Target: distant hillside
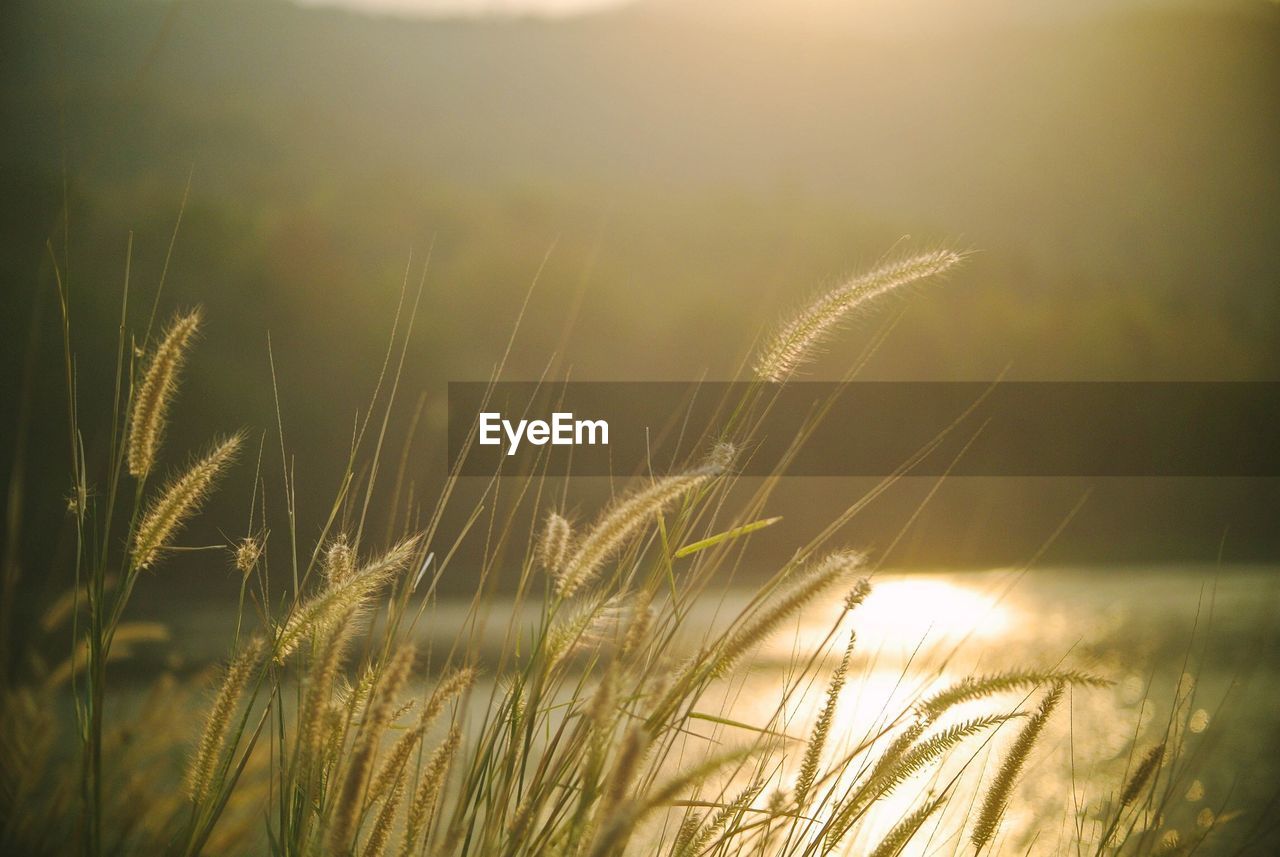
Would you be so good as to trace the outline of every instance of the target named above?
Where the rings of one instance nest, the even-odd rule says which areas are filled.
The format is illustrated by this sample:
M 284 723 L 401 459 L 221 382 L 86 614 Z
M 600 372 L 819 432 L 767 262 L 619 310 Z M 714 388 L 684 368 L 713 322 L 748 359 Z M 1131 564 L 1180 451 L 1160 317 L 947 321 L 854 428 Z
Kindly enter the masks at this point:
M 0 274 L 7 284 L 0 326 L 6 365 L 20 366 L 37 288 L 52 318 L 45 237 L 69 264 L 85 349 L 112 347 L 127 230 L 135 230 L 133 273 L 139 307 L 151 298 L 188 173 L 192 186 L 164 304 L 204 302 L 212 324 L 190 384 L 201 391 L 174 444 L 215 423 L 261 425 L 273 407 L 265 377 L 265 328 L 272 334 L 300 456 L 345 448 L 351 413 L 365 406 L 411 247 L 420 262 L 435 241 L 425 303 L 404 385 L 438 394 L 445 379 L 485 377 L 504 344 L 517 306 L 549 248 L 554 247 L 512 358 L 518 376 L 537 377 L 553 353 L 580 378 L 728 377 L 760 330 L 825 282 L 895 246 L 945 241 L 980 251 L 947 287 L 921 291 L 868 371 L 872 377 L 1021 378 L 1280 378 L 1280 10 L 1256 4 L 1123 12 L 891 34 L 680 14 L 660 3 L 564 21 L 399 21 L 268 1 L 8 4 L 0 34 L 0 225 Z M 866 339 L 854 334 L 820 373 L 845 364 Z M 37 401 L 37 418 L 59 426 L 59 398 Z M 71 245 L 63 248 L 63 164 Z M 10 373 L 0 394 L 15 395 L 21 379 Z

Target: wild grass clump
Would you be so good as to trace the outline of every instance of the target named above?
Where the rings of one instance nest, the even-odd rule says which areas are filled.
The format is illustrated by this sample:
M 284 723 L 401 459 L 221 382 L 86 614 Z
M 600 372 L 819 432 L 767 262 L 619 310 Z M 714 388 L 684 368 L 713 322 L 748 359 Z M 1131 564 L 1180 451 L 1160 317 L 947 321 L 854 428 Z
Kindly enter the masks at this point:
M 186 701 L 165 678 L 142 714 L 150 729 L 130 745 L 106 722 L 107 664 L 146 628 L 121 620 L 140 572 L 181 561 L 173 552 L 180 530 L 234 462 L 245 441 L 233 433 L 156 491 L 147 481 L 161 457 L 165 422 L 201 315 L 179 315 L 140 368 L 121 363 L 118 403 L 102 501 L 90 502 L 89 467 L 72 428 L 77 573 L 68 601 L 50 611 L 46 632 L 71 623 L 71 660 L 3 687 L 5 853 L 367 855 L 410 857 L 607 857 L 624 854 L 694 857 L 897 855 L 948 824 L 942 838 L 984 853 L 1001 849 L 1001 825 L 1049 721 L 1068 693 L 1106 684 L 1092 673 L 1060 665 L 920 684 L 864 733 L 853 733 L 844 719 L 849 694 L 861 692 L 858 613 L 875 589 L 866 553 L 827 543 L 834 528 L 822 529 L 723 623 L 702 625 L 694 606 L 725 583 L 755 534 L 777 519 L 764 517 L 775 479 L 731 506 L 734 452 L 750 442 L 758 414 L 747 401 L 730 431 L 706 444 L 706 456 L 672 472 L 637 479 L 578 527 L 540 490 L 520 490 L 504 506 L 495 480 L 467 521 L 487 516 L 485 561 L 467 572 L 483 583 L 501 576 L 511 585 L 514 608 L 497 654 L 474 645 L 495 603 L 483 584 L 449 650 L 420 649 L 442 578 L 472 526 L 450 535 L 441 523 L 457 477 L 451 477 L 431 509 L 392 509 L 389 518 L 427 523 L 377 540 L 366 526 L 380 447 L 359 427 L 345 478 L 328 518 L 317 529 L 297 525 L 292 461 L 282 460 L 280 529 L 288 531 L 286 573 L 272 576 L 265 502 L 229 555 L 228 569 L 244 581 L 234 642 L 206 705 Z M 887 291 L 956 266 L 959 254 L 936 250 L 893 263 L 835 288 L 782 328 L 756 361 L 758 378 L 786 381 L 845 316 Z M 1152 819 L 1175 778 L 1165 777 L 1166 743 L 1141 758 L 1114 797 L 1095 808 L 1097 853 L 1146 853 L 1160 846 Z M 801 615 L 829 620 L 828 642 L 813 653 L 796 647 L 769 685 L 768 714 L 752 722 L 736 721 L 728 704 L 762 662 L 756 653 L 785 635 Z M 80 751 L 69 768 L 55 763 L 48 715 L 66 684 L 74 701 Z M 185 789 L 153 765 L 172 751 L 173 726 L 187 724 Z M 1013 737 L 989 782 L 956 773 L 980 768 L 985 746 Z M 798 732 L 794 712 L 812 700 L 814 717 Z M 1222 821 L 1219 814 L 1199 829 L 1202 840 Z M 367 467 L 356 460 L 373 443 Z M 253 496 L 266 493 L 260 472 Z

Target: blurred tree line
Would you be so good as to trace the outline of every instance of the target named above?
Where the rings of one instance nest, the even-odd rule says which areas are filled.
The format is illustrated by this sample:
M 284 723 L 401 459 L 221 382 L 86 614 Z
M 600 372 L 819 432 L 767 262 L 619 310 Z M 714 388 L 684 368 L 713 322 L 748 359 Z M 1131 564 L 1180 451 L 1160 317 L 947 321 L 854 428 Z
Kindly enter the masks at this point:
M 131 320 L 144 324 L 181 210 L 160 313 L 199 302 L 207 308 L 208 331 L 191 363 L 167 452 L 171 464 L 214 427 L 266 432 L 266 474 L 279 474 L 266 334 L 275 353 L 286 438 L 297 460 L 304 539 L 334 491 L 356 412 L 365 410 L 406 275 L 412 292 L 428 266 L 390 445 L 397 452 L 420 392 L 425 413 L 409 461 L 421 492 L 443 474 L 444 382 L 489 377 L 536 275 L 528 314 L 513 347 L 509 377 L 537 378 L 548 365 L 577 379 L 730 378 L 759 334 L 812 292 L 900 247 L 952 244 L 978 251 L 960 274 L 869 317 L 813 374 L 833 378 L 885 323 L 895 327 L 863 377 L 962 379 L 1275 379 L 1280 365 L 1280 160 L 1280 11 L 1150 9 L 1055 22 L 877 37 L 839 28 L 777 28 L 674 15 L 662 4 L 561 21 L 406 21 L 266 2 L 9 3 L 0 32 L 0 274 L 3 278 L 4 479 L 18 454 L 25 464 L 22 554 L 36 580 L 67 535 L 48 525 L 65 490 L 65 413 L 51 261 L 57 258 L 71 287 L 83 413 L 105 415 L 90 453 L 105 447 L 115 335 L 129 233 L 133 233 Z M 1275 559 L 1275 485 L 1268 481 L 1103 484 L 1049 557 L 1060 562 L 1213 561 L 1222 542 L 1228 560 Z M 944 487 L 889 560 L 907 565 L 1015 563 L 1033 552 L 1091 485 L 1069 481 L 966 480 Z M 867 487 L 856 480 L 795 480 L 777 500 L 788 521 L 762 540 L 763 560 L 784 556 L 809 522 Z M 886 546 L 930 485 L 908 480 L 848 530 L 850 543 Z M 211 509 L 210 519 L 239 523 L 251 488 L 243 472 Z M 608 489 L 602 481 L 582 481 L 583 510 Z M 21 414 L 30 426 L 21 450 L 15 434 Z

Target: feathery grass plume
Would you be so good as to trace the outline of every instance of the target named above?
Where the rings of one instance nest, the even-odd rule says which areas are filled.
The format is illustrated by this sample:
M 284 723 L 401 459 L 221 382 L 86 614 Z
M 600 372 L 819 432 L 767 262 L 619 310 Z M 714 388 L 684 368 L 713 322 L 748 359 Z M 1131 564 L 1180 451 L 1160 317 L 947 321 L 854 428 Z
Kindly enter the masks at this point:
M 696 812 L 690 812 L 681 823 L 677 831 L 671 853 L 672 857 L 686 857 L 695 853 L 694 844 L 704 821 L 704 815 Z
M 600 819 L 606 820 L 589 853 L 593 857 L 605 857 L 620 853 L 635 826 L 654 810 L 669 804 L 688 789 L 702 783 L 723 769 L 763 751 L 762 747 L 746 746 L 710 756 L 662 783 L 656 784 L 637 798 L 622 803 L 620 794 L 611 790 L 607 797 L 620 799 L 614 802 L 607 801 L 600 806 Z
M 715 442 L 707 456 L 706 460 L 697 470 L 713 475 L 722 475 L 730 471 L 739 453 L 739 448 L 732 442 L 720 440 Z
M 1120 801 L 1121 807 L 1126 807 L 1132 804 L 1137 798 L 1146 784 L 1158 767 L 1165 754 L 1166 744 L 1162 741 L 1147 752 L 1122 790 Z
M 601 772 L 614 729 L 617 682 L 615 669 L 606 669 L 591 699 L 586 715 L 588 732 L 584 776 L 591 784 L 591 788 L 584 788 L 582 792 L 582 807 L 584 811 L 594 796 L 594 786 Z
M 647 637 L 654 618 L 653 611 L 650 606 L 651 596 L 647 591 L 643 591 L 636 596 L 631 608 L 631 616 L 623 636 L 622 642 L 618 654 L 619 659 L 625 659 L 640 650 Z
M 507 827 L 506 836 L 508 842 L 519 843 L 525 841 L 529 828 L 539 810 L 539 805 L 536 794 L 530 792 L 519 803 Z
M 816 778 L 821 757 L 838 703 L 840 694 L 843 689 L 857 634 L 851 632 L 841 660 L 833 672 L 827 688 L 825 701 L 812 730 L 811 736 L 807 744 L 794 792 L 797 806 L 804 806 L 811 788 Z
M 333 584 L 339 584 L 345 582 L 356 572 L 356 555 L 343 534 L 335 538 L 326 551 L 322 569 L 325 580 Z
M 582 715 L 586 748 L 579 765 L 581 785 L 579 789 L 574 827 L 588 816 L 592 805 L 600 794 L 600 779 L 605 767 L 614 732 L 617 683 L 616 661 L 605 670 Z M 518 818 L 519 824 L 512 829 L 512 841 L 517 841 L 536 810 L 533 806 L 527 806 L 522 817 Z M 630 741 L 634 736 L 629 734 L 625 740 Z M 606 788 L 613 783 L 612 777 Z
M 965 739 L 1021 715 L 990 715 L 977 717 L 954 724 L 926 738 L 873 773 L 862 790 L 864 803 L 880 798 L 945 754 L 949 750 Z
M 157 453 L 163 439 L 169 405 L 177 387 L 177 379 L 191 341 L 197 333 L 201 320 L 201 311 L 196 309 L 172 322 L 156 350 L 136 395 L 131 416 L 127 453 L 127 464 L 130 475 L 136 478 L 144 478 L 154 467 Z
M 455 725 L 444 740 L 433 752 L 426 765 L 408 810 L 403 842 L 398 857 L 409 857 L 417 851 L 419 843 L 433 814 L 451 763 L 461 743 L 462 731 Z
M 906 727 L 889 745 L 877 759 L 865 781 L 869 783 L 876 780 L 887 772 L 900 761 L 905 754 L 911 749 L 931 723 L 922 719 L 917 719 L 910 723 Z
M 651 739 L 650 733 L 640 724 L 636 724 L 626 733 L 604 791 L 604 807 L 611 810 L 623 801 L 648 750 Z
M 237 545 L 234 551 L 234 567 L 244 575 L 250 574 L 257 564 L 262 552 L 263 546 L 261 539 L 251 536 L 245 536 Z
M 600 682 L 592 696 L 587 713 L 587 722 L 591 730 L 593 741 L 606 742 L 609 729 L 613 722 L 617 686 L 616 673 L 610 669 L 604 671 Z
M 329 709 L 329 702 L 345 656 L 346 647 L 351 635 L 351 623 L 356 611 L 352 610 L 331 629 L 321 645 L 308 673 L 306 691 L 300 714 L 299 736 L 300 766 L 304 772 L 314 765 L 322 767 L 330 737 L 326 725 L 326 715 Z
M 863 603 L 870 594 L 872 588 L 870 582 L 867 578 L 860 578 L 846 595 L 844 602 L 844 607 L 846 611 L 851 611 Z
M 347 707 L 335 702 L 324 706 L 319 722 L 320 736 L 315 761 L 322 766 L 334 763 L 337 759 L 343 744 L 348 712 Z
M 396 652 L 385 666 L 347 762 L 346 771 L 330 818 L 327 839 L 328 850 L 335 855 L 349 853 L 366 785 L 369 779 L 380 739 L 396 708 L 396 700 L 410 673 L 416 654 L 412 645 L 405 645 Z
M 964 258 L 958 253 L 947 249 L 923 253 L 884 265 L 868 273 L 854 277 L 820 296 L 776 332 L 755 363 L 755 374 L 758 379 L 771 382 L 785 382 L 798 368 L 812 359 L 817 349 L 829 339 L 835 329 L 857 309 L 870 301 L 907 284 L 943 273 L 958 264 Z
M 1014 671 L 983 676 L 968 677 L 922 700 L 916 707 L 917 715 L 926 720 L 934 720 L 951 707 L 1008 691 L 1032 689 L 1042 684 L 1061 683 L 1074 686 L 1095 687 L 1110 686 L 1110 681 L 1091 674 L 1068 670 L 1051 670 L 1047 671 Z
M 389 841 L 395 817 L 402 803 L 407 773 L 402 767 L 395 778 L 389 795 L 376 817 L 362 854 L 366 857 L 380 857 L 384 852 Z
M 869 807 L 914 775 L 924 770 L 965 739 L 1010 720 L 1010 715 L 978 717 L 952 725 L 919 742 L 913 743 L 924 728 L 918 724 L 907 730 L 882 755 L 848 801 L 841 805 L 829 825 L 826 834 L 827 850 L 832 852 Z
M 616 501 L 604 511 L 591 528 L 581 537 L 555 577 L 557 594 L 563 598 L 569 598 L 598 574 L 601 567 L 634 536 L 673 502 L 726 470 L 732 459 L 732 447 L 718 447 L 705 464 L 686 472 L 657 479 Z
M 330 632 L 349 617 L 352 611 L 359 610 L 378 589 L 407 566 L 418 544 L 418 537 L 412 537 L 401 542 L 345 579 L 332 581 L 318 593 L 295 609 L 276 634 L 275 659 L 281 663 L 311 634 L 321 635 Z
M 199 506 L 218 478 L 234 458 L 242 442 L 240 435 L 234 435 L 215 446 L 210 453 L 198 461 L 179 477 L 171 481 L 150 505 L 142 518 L 134 537 L 133 559 L 134 567 L 140 570 L 149 567 L 155 563 L 172 537 Z
M 515 735 L 520 733 L 524 726 L 527 712 L 528 694 L 526 682 L 518 680 L 514 681 L 504 678 L 502 683 L 508 703 L 508 726 L 510 734 Z
M 188 768 L 187 779 L 188 794 L 193 802 L 200 803 L 208 797 L 214 774 L 225 744 L 232 717 L 239 704 L 249 680 L 261 662 L 265 646 L 262 639 L 254 639 L 231 661 L 210 709 L 195 753 Z
M 1065 685 L 1064 681 L 1057 681 L 1042 701 L 1038 709 L 1019 733 L 992 783 L 988 787 L 978 819 L 970 838 L 976 850 L 980 851 L 991 840 L 1006 809 L 1011 791 L 1046 723 L 1062 696 Z
M 339 699 L 355 717 L 362 717 L 365 706 L 369 701 L 374 691 L 375 685 L 381 673 L 374 664 L 367 664 L 353 685 L 344 681 L 338 692 Z
M 678 839 L 671 857 L 694 857 L 704 852 L 714 836 L 727 828 L 730 823 L 747 809 L 764 788 L 764 782 L 756 781 L 745 788 L 733 799 L 719 810 L 707 823 L 695 828 L 683 843 Z M 690 818 L 700 822 L 700 817 L 695 815 Z
M 424 730 L 421 725 L 406 730 L 395 743 L 369 785 L 366 803 L 371 804 L 379 800 L 383 795 L 388 794 L 402 777 L 409 758 L 423 734 Z
M 871 857 L 896 857 L 925 822 L 942 806 L 946 799 L 944 795 L 926 803 L 909 814 L 891 830 L 871 853 Z
M 452 671 L 441 677 L 423 709 L 420 721 L 420 727 L 425 730 L 435 719 L 450 700 L 466 692 L 474 683 L 476 675 L 475 670 L 470 667 L 464 667 Z
M 545 648 L 548 662 L 554 664 L 574 653 L 611 643 L 619 637 L 619 631 L 630 614 L 630 596 L 623 592 L 607 598 L 602 595 L 596 595 L 585 601 L 574 603 L 553 622 L 546 635 Z
M 762 641 L 782 623 L 819 595 L 837 583 L 865 562 L 865 554 L 853 551 L 842 551 L 831 554 L 800 572 L 792 583 L 756 616 L 726 638 L 715 655 L 709 662 L 709 674 L 714 677 L 722 676 L 749 650 Z
M 112 636 L 112 646 L 105 656 L 108 663 L 132 657 L 135 652 L 133 646 L 138 643 L 165 643 L 171 639 L 168 627 L 162 623 L 148 622 L 125 622 L 118 625 Z M 69 656 L 46 674 L 43 684 L 45 689 L 50 690 L 57 688 L 74 676 L 78 676 L 87 665 L 90 649 L 90 640 L 85 635 Z
M 554 576 L 558 573 L 568 554 L 573 536 L 571 524 L 565 517 L 557 512 L 552 511 L 548 515 L 537 546 L 538 561 L 544 570 Z

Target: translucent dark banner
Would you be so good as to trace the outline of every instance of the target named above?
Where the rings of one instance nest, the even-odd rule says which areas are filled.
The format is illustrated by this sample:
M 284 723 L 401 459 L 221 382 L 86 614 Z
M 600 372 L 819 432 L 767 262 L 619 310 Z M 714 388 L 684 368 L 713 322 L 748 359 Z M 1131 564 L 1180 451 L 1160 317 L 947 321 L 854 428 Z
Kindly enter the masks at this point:
M 575 382 L 554 384 L 453 382 L 449 386 L 449 455 L 462 475 L 488 476 L 498 472 L 589 476 L 661 473 L 707 465 L 718 441 L 734 445 L 733 470 L 743 475 L 846 476 L 1065 476 L 1280 477 L 1280 383 L 1226 382 L 884 382 L 762 384 L 729 382 Z

